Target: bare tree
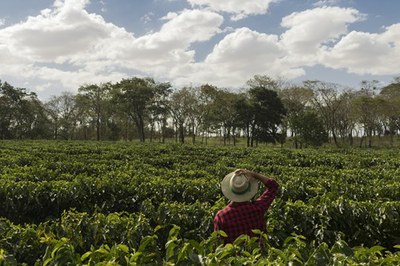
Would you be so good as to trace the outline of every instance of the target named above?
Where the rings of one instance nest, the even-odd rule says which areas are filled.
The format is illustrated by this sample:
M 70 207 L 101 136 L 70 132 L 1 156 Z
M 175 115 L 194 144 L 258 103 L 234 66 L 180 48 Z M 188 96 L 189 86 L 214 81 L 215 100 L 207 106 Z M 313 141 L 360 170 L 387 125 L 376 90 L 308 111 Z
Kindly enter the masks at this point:
M 344 88 L 338 84 L 319 81 L 305 81 L 304 86 L 313 90 L 314 92 L 314 96 L 312 102 L 315 109 L 321 114 L 323 119 L 325 123 L 326 128 L 331 135 L 333 139 L 335 146 L 339 147 L 339 144 L 337 138 L 340 119 L 339 118 L 339 113 L 345 102 L 345 98 L 340 96 L 340 91 L 344 92 Z
M 53 123 L 53 138 L 56 139 L 59 137 L 66 139 L 72 139 L 76 127 L 78 114 L 78 110 L 76 102 L 76 97 L 70 92 L 64 92 L 59 96 L 54 96 L 44 105 Z
M 189 87 L 185 87 L 172 93 L 170 100 L 169 107 L 175 124 L 177 136 L 177 140 L 181 143 L 185 143 L 185 132 L 188 126 L 194 139 L 196 133 L 195 130 L 196 116 L 198 101 L 194 92 L 193 88 Z
M 102 133 L 105 129 L 108 119 L 107 114 L 108 105 L 109 107 L 111 84 L 109 83 L 105 83 L 100 85 L 94 84 L 81 86 L 78 90 L 77 103 L 82 111 L 82 113 L 85 113 L 94 125 L 96 133 L 96 140 L 98 141 L 102 139 Z

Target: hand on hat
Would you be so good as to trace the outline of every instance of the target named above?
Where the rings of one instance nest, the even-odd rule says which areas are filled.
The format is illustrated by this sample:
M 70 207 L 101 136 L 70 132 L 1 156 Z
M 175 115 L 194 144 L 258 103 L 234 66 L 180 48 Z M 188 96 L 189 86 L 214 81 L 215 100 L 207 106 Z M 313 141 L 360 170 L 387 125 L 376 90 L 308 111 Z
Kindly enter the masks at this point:
M 254 174 L 253 172 L 246 169 L 238 169 L 234 171 L 236 175 L 242 175 L 246 176 L 249 181 L 254 178 Z

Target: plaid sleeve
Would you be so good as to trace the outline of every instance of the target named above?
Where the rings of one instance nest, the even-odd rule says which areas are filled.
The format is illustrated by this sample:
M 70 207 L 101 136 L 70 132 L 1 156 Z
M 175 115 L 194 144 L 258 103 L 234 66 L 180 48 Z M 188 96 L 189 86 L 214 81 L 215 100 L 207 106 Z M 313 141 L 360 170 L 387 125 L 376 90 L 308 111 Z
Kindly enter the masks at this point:
M 279 186 L 279 185 L 275 180 L 270 178 L 266 183 L 265 185 L 267 188 L 263 194 L 256 200 L 256 204 L 260 206 L 265 211 L 269 208 L 276 196 L 278 192 Z
M 221 227 L 220 223 L 221 223 L 219 215 L 219 213 L 217 213 L 214 218 L 214 231 L 222 230 Z

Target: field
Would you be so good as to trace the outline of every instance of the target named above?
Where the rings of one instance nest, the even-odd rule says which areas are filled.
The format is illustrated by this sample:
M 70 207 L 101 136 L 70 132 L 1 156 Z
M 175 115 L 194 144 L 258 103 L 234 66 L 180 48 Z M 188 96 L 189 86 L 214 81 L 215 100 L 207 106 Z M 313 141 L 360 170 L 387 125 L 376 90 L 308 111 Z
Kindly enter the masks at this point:
M 255 148 L 147 143 L 101 142 L 8 141 L 0 141 L 0 265 L 245 265 L 400 265 L 400 154 L 397 149 L 310 149 L 300 150 L 259 147 Z M 281 188 L 278 196 L 266 215 L 268 232 L 260 235 L 262 249 L 256 238 L 240 237 L 232 244 L 224 246 L 212 228 L 214 214 L 227 203 L 220 191 L 219 183 L 224 175 L 237 168 L 246 168 L 274 177 L 280 184 Z

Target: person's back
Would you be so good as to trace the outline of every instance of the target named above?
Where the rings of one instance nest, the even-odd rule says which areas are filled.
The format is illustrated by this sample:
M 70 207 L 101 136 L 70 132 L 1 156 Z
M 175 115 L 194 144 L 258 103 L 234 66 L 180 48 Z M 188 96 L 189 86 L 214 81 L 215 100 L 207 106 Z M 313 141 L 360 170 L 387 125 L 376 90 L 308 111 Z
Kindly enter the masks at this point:
M 264 232 L 266 231 L 266 223 L 264 217 L 265 212 L 267 211 L 277 194 L 279 186 L 275 180 L 250 171 L 240 169 L 227 175 L 221 185 L 223 193 L 231 202 L 223 209 L 218 212 L 214 219 L 214 231 L 222 230 L 229 236 L 225 239 L 225 243 L 231 243 L 239 236 L 244 234 L 245 235 L 253 236 L 252 230 L 258 229 Z M 254 196 L 258 189 L 257 179 L 260 181 L 266 186 L 267 190 L 255 201 L 249 201 Z

